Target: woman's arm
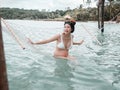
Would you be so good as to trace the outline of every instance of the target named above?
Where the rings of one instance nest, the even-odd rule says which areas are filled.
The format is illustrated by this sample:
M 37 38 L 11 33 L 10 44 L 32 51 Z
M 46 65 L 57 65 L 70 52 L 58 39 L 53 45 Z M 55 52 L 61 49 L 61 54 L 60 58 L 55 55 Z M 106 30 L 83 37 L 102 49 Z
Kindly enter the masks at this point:
M 39 41 L 37 42 L 35 42 L 31 41 L 28 37 L 29 42 L 32 44 L 36 45 L 40 44 L 44 44 L 52 42 L 58 40 L 58 39 L 60 35 L 58 34 L 48 39 Z
M 73 45 L 80 45 L 85 41 L 83 40 L 79 41 L 81 42 L 73 42 Z

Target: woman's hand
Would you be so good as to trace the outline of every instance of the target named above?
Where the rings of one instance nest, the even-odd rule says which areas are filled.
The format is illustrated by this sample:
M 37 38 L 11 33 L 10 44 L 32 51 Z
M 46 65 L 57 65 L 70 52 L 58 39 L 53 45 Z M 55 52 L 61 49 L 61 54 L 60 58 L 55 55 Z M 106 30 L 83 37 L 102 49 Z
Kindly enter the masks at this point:
M 81 40 L 79 44 L 80 45 L 85 41 L 83 40 Z
M 81 40 L 78 42 L 73 42 L 73 45 L 81 45 L 84 41 L 85 40 Z
M 81 45 L 84 41 L 85 40 L 81 40 Z
M 32 39 L 27 38 L 28 40 L 31 44 L 36 44 L 30 40 Z

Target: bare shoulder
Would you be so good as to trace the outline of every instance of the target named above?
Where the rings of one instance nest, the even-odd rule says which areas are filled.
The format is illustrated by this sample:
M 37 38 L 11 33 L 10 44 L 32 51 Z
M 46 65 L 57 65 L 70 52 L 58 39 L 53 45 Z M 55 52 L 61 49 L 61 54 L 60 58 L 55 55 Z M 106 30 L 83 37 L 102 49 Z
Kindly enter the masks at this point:
M 54 37 L 57 39 L 59 39 L 60 38 L 60 34 L 55 34 L 57 35 L 53 36 Z
M 48 39 L 49 42 L 54 41 L 59 39 L 60 35 L 58 34 L 55 35 Z
M 61 34 L 56 34 L 57 37 L 60 37 Z

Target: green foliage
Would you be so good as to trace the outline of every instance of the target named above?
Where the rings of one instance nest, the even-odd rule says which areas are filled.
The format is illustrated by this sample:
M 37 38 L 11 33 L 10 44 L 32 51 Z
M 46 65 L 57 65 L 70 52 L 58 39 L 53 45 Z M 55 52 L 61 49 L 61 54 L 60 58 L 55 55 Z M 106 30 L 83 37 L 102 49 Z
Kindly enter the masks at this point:
M 0 8 L 0 16 L 6 19 L 36 19 L 34 20 L 38 19 L 36 20 L 41 19 L 50 19 L 48 18 L 52 19 L 60 17 L 64 15 L 65 15 L 65 11 L 59 10 L 57 10 L 53 12 L 46 12 L 35 10 L 29 10 L 14 8 Z
M 83 8 L 81 4 L 80 5 L 79 7 L 72 10 L 69 7 L 67 10 L 63 11 L 64 10 L 59 10 L 48 12 L 45 11 L 47 10 L 38 11 L 40 10 L 31 10 L 33 9 L 29 10 L 24 9 L 12 8 L 0 8 L 0 16 L 4 18 L 5 19 L 23 19 L 38 20 L 42 19 L 49 20 L 49 19 L 56 20 L 60 18 L 62 18 L 67 14 L 68 14 L 72 17 L 77 20 L 84 21 L 93 20 L 91 21 L 95 20 L 93 21 L 97 20 L 98 15 L 97 17 L 97 15 L 98 11 L 97 13 L 97 8 Z M 104 18 L 105 20 L 109 20 L 114 17 L 119 13 L 120 13 L 120 3 L 113 3 L 111 4 L 111 8 L 110 10 L 110 6 L 106 5 L 104 11 Z

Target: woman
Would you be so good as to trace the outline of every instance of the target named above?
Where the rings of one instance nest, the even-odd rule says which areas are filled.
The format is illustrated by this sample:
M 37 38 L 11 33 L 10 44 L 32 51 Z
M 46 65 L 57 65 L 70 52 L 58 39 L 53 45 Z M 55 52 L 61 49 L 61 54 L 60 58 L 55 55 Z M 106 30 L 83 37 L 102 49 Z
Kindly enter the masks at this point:
M 73 42 L 73 36 L 74 35 L 70 34 L 74 32 L 76 22 L 73 20 L 69 21 L 66 21 L 64 24 L 64 29 L 63 33 L 59 34 L 56 35 L 46 40 L 39 41 L 37 42 L 32 42 L 29 38 L 29 42 L 34 45 L 45 44 L 51 42 L 56 41 L 56 47 L 54 53 L 54 57 L 56 58 L 69 59 L 67 60 L 74 59 L 74 58 L 69 55 L 69 50 L 72 46 L 73 45 L 81 45 L 83 42 L 83 40 L 82 40 L 78 42 Z

